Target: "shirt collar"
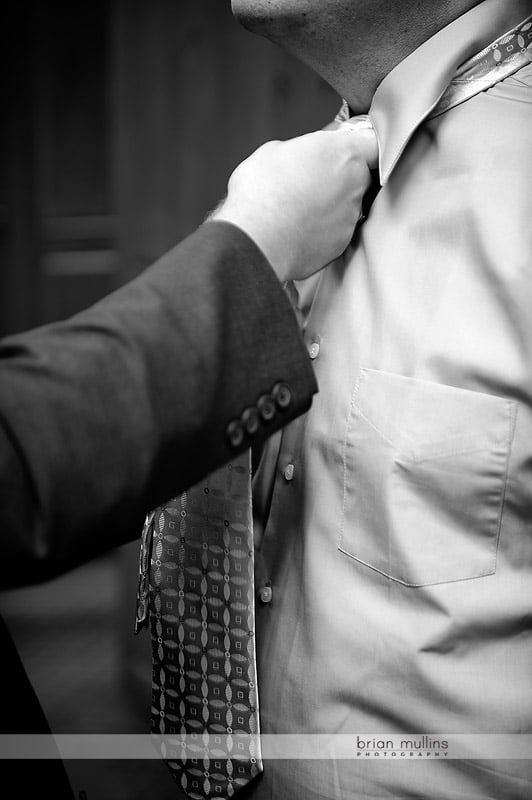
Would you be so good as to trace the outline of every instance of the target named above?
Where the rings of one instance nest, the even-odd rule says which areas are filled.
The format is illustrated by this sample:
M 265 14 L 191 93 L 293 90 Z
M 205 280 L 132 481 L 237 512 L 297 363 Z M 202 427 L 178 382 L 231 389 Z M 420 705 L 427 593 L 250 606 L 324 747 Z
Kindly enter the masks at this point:
M 395 67 L 384 79 L 376 90 L 369 112 L 379 143 L 379 164 L 380 182 L 384 185 L 413 133 L 436 105 L 460 64 L 485 47 L 492 41 L 530 14 L 532 10 L 532 0 L 485 0 L 435 34 Z

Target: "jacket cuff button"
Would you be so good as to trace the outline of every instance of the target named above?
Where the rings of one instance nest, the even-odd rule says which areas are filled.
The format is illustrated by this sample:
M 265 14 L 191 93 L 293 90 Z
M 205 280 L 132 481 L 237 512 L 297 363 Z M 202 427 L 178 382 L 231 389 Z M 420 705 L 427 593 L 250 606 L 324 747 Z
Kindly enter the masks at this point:
M 232 420 L 228 425 L 226 431 L 228 441 L 231 447 L 236 449 L 241 446 L 244 440 L 244 429 L 242 423 L 238 420 Z
M 251 436 L 255 434 L 259 430 L 260 422 L 259 413 L 257 409 L 253 407 L 249 407 L 244 410 L 241 416 L 241 419 L 245 429 L 246 433 Z
M 271 394 L 266 394 L 260 396 L 257 402 L 257 406 L 260 416 L 266 423 L 272 420 L 276 413 L 276 408 L 275 403 L 273 398 Z
M 288 408 L 291 403 L 292 398 L 292 394 L 289 386 L 285 383 L 279 382 L 273 388 L 272 393 L 275 401 L 277 405 L 280 409 L 284 409 Z

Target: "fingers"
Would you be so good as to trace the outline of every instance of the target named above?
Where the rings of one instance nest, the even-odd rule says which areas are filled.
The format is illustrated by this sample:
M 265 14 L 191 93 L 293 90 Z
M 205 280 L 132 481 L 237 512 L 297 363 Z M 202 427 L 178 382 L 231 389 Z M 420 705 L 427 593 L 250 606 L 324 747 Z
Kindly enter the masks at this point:
M 316 131 L 289 140 L 266 142 L 235 169 L 229 181 L 227 199 L 211 218 L 231 222 L 245 231 L 262 250 L 281 280 L 306 278 L 341 254 L 349 242 L 358 219 L 364 195 L 371 183 L 371 169 L 377 165 L 378 150 L 376 136 L 368 116 L 340 122 L 338 130 Z
M 369 115 L 357 115 L 341 123 L 336 127 L 335 132 L 353 134 L 356 136 L 357 146 L 365 159 L 370 170 L 375 169 L 378 165 L 378 159 L 379 155 L 378 146 L 378 141 Z
M 367 115 L 356 115 L 340 123 L 336 129 L 337 131 L 346 130 L 365 130 L 369 129 L 373 130 L 373 126 L 370 117 Z

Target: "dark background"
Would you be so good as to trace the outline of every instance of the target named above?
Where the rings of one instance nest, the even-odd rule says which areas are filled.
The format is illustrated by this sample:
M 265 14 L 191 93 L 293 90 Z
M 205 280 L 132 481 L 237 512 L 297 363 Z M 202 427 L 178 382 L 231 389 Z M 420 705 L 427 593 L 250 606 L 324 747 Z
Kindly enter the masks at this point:
M 0 132 L 0 336 L 68 316 L 86 306 L 136 274 L 195 228 L 224 195 L 227 177 L 236 164 L 266 139 L 286 138 L 326 124 L 336 112 L 341 100 L 319 78 L 269 43 L 242 30 L 231 17 L 229 0 L 94 0 L 89 4 L 9 3 L 3 30 L 2 107 L 4 111 Z M 149 634 L 133 637 L 137 546 L 136 542 L 46 585 L 0 594 L 0 605 L 55 733 L 148 733 L 149 727 L 150 671 Z M 165 800 L 176 795 L 164 765 L 155 761 L 85 761 L 66 763 L 76 791 L 85 790 L 89 800 Z M 2 569 L 24 570 L 23 564 L 1 564 Z M 95 530 L 93 535 L 106 537 L 106 530 Z

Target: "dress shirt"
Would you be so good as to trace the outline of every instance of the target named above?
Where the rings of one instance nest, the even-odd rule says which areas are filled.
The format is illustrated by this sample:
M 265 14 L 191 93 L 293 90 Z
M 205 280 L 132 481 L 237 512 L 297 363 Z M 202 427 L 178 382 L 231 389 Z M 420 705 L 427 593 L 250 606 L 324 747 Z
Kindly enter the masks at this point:
M 429 116 L 459 65 L 531 14 L 530 0 L 485 0 L 435 35 L 389 73 L 378 88 L 369 113 L 379 138 L 381 187 L 350 251 L 322 275 L 305 323 L 305 337 L 321 389 L 309 413 L 286 428 L 279 443 L 269 443 L 255 479 L 255 514 L 263 516 L 257 558 L 257 639 L 262 733 L 415 734 L 531 734 L 532 728 L 532 64 L 430 120 Z M 265 772 L 249 796 L 261 800 L 363 800 L 421 798 L 433 800 L 523 800 L 532 796 L 532 752 L 530 760 L 294 760 L 265 761 Z

